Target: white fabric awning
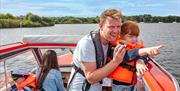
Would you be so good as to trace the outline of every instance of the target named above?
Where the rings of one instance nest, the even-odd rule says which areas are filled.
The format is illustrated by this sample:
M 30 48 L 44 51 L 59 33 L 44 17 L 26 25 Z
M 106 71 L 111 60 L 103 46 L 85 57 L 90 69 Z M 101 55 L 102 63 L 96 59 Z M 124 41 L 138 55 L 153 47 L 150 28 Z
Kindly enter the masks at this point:
M 67 44 L 72 43 L 76 43 L 84 36 L 78 35 L 24 35 L 23 40 L 23 42 L 28 43 L 66 43 Z

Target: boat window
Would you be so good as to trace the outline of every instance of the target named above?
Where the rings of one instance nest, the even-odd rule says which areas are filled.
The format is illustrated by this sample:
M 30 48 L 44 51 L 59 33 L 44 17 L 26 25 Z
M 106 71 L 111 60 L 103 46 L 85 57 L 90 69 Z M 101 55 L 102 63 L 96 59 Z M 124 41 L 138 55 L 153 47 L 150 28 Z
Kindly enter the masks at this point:
M 37 67 L 37 62 L 33 55 L 32 50 L 28 50 L 30 51 L 21 52 L 23 53 L 18 53 L 18 56 L 16 53 L 16 56 L 14 55 L 11 57 L 2 61 L 1 59 L 0 64 L 0 91 L 2 91 L 3 88 L 5 89 L 3 91 L 5 91 L 6 87 L 6 85 L 10 85 L 8 86 L 10 87 L 13 83 L 13 81 L 10 75 L 10 72 L 16 69 L 20 68 L 27 69 L 29 71 L 35 70 L 33 69 Z M 7 84 L 6 83 L 7 80 Z

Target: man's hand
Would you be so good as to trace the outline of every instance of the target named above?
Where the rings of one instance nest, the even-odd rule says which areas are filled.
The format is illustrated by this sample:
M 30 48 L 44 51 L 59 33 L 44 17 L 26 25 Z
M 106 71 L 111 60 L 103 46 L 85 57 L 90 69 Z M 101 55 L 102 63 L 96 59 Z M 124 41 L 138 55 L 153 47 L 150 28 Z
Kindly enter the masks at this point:
M 125 45 L 118 44 L 115 48 L 114 50 L 113 57 L 113 61 L 118 63 L 119 64 L 122 62 L 125 54 Z

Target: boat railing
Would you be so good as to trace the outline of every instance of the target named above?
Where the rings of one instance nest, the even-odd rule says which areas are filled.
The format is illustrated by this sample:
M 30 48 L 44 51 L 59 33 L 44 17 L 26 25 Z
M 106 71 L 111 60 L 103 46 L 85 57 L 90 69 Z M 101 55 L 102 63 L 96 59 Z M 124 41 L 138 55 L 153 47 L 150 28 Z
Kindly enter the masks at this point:
M 149 90 L 147 91 L 151 90 L 149 91 L 179 91 L 180 89 L 179 90 L 179 85 L 176 79 L 168 72 L 161 66 L 155 61 L 154 60 L 150 58 L 150 60 L 147 65 L 147 66 L 149 69 L 149 71 L 144 72 L 143 76 L 142 74 L 143 82 L 146 90 L 147 89 Z
M 180 89 L 178 82 L 175 78 L 174 76 L 173 76 L 160 65 L 155 61 L 156 60 L 151 59 L 154 64 L 166 74 L 169 78 L 170 79 L 171 79 L 175 87 L 176 91 L 179 91 Z

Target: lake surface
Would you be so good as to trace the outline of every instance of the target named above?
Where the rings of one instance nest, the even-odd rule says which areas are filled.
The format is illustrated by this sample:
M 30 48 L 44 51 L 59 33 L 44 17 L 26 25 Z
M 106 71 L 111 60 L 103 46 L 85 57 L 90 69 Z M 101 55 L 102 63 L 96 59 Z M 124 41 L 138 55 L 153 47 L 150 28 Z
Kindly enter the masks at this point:
M 165 47 L 161 49 L 161 53 L 154 59 L 161 65 L 174 76 L 175 76 L 179 83 L 180 83 L 180 23 L 141 23 L 139 24 L 141 32 L 140 37 L 144 42 L 145 46 L 149 47 L 150 46 L 154 46 L 159 44 L 163 44 L 166 46 Z M 25 35 L 83 35 L 87 34 L 91 31 L 96 29 L 97 25 L 98 24 L 60 24 L 50 27 L 29 28 L 19 28 L 5 29 L 1 29 L 0 32 L 0 45 L 2 45 L 14 42 L 18 42 L 22 40 L 24 34 Z

